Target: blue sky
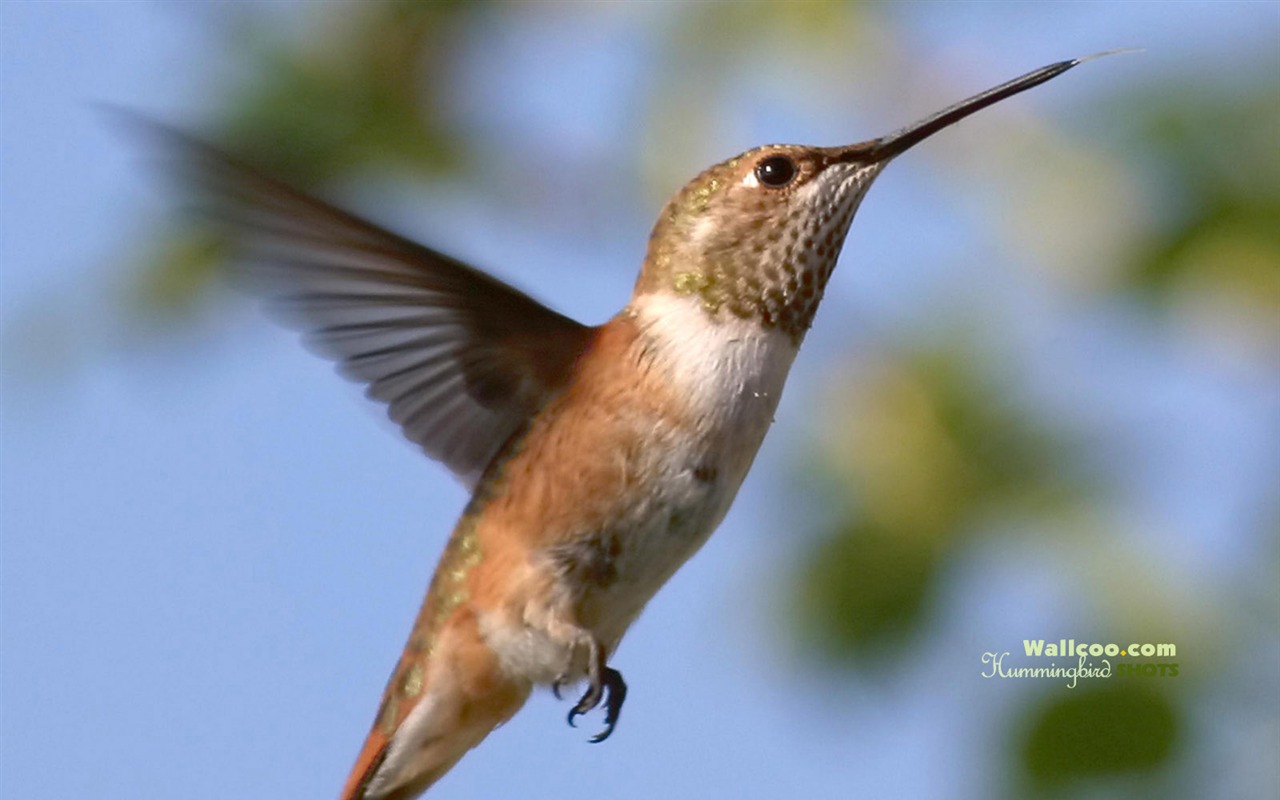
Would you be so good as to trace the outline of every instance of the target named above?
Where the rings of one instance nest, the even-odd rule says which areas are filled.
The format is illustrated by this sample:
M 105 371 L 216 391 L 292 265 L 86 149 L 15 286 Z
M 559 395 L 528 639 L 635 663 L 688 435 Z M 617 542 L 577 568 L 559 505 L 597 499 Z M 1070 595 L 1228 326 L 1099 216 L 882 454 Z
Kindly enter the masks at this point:
M 0 795 L 13 798 L 308 798 L 336 796 L 377 704 L 441 545 L 466 497 L 447 475 L 396 438 L 358 395 L 283 333 L 247 310 L 144 345 L 105 311 L 119 302 L 121 252 L 167 201 L 122 139 L 91 108 L 99 100 L 180 119 L 199 117 L 213 76 L 235 71 L 209 7 L 137 3 L 3 3 L 0 11 L 0 305 L 5 330 L 30 307 L 52 306 L 72 327 L 36 327 L 40 342 L 5 342 L 0 472 Z M 934 273 L 915 266 L 948 247 L 965 246 L 1000 257 L 989 232 L 964 208 L 965 185 L 932 175 L 925 155 L 912 167 L 904 157 L 870 194 L 756 468 L 722 529 L 651 605 L 615 658 L 633 690 L 618 732 L 603 746 L 585 743 L 598 718 L 573 731 L 562 723 L 567 706 L 541 695 L 454 771 L 432 797 L 984 797 L 996 789 L 1003 743 L 988 726 L 1019 694 L 977 678 L 982 642 L 1019 640 L 1026 630 L 1051 631 L 1076 619 L 1071 591 L 1035 551 L 994 554 L 964 566 L 955 581 L 985 586 L 938 620 L 937 651 L 875 684 L 813 674 L 784 649 L 775 607 L 806 511 L 794 509 L 798 467 L 816 434 L 804 425 L 833 360 L 860 330 L 849 318 L 909 307 Z M 1193 582 L 1247 567 L 1258 544 L 1226 535 L 1260 490 L 1257 475 L 1274 475 L 1275 385 L 1241 389 L 1203 354 L 1153 349 L 1140 342 L 1096 359 L 1088 335 L 1061 350 L 1062 366 L 1103 398 L 1105 424 L 1149 419 L 1134 435 L 1164 453 L 1162 469 L 1139 479 L 1135 528 L 1173 525 L 1164 546 Z M 910 6 L 890 14 L 904 45 L 940 66 L 963 64 L 969 92 L 1058 59 L 1121 46 L 1146 46 L 1146 54 L 1091 64 L 1025 96 L 1018 112 L 1087 136 L 1109 125 L 1090 115 L 1091 99 L 1191 62 L 1226 70 L 1240 54 L 1275 46 L 1280 26 L 1275 3 Z M 643 202 L 600 243 L 494 216 L 481 191 L 456 203 L 435 195 L 395 218 L 423 216 L 449 249 L 493 266 L 561 309 L 595 322 L 621 304 L 658 201 Z M 628 37 L 615 21 L 581 64 L 562 54 L 560 81 L 512 111 L 541 143 L 565 139 L 586 150 L 611 136 L 609 77 L 646 67 L 643 53 L 614 52 Z M 744 102 L 748 145 L 809 135 L 828 145 L 842 116 L 821 108 L 798 120 Z M 863 112 L 850 141 L 892 129 L 935 109 L 916 105 Z M 507 55 L 511 68 L 564 49 L 558 25 L 541 25 Z M 501 59 L 474 80 L 479 118 L 491 118 L 505 68 Z M 741 147 L 730 137 L 691 146 L 707 158 L 671 166 L 687 177 Z M 52 377 L 26 362 L 34 358 L 66 362 Z M 295 25 L 297 10 L 269 15 L 273 25 Z M 1134 388 L 1112 400 L 1100 384 Z M 1076 324 L 1107 329 L 1101 313 Z

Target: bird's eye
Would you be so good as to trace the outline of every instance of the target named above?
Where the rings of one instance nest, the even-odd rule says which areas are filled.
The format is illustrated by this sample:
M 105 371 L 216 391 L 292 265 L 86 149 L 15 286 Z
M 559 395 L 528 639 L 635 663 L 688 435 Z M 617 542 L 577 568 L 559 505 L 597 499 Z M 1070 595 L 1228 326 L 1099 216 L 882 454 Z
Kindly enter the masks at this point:
M 792 159 L 784 155 L 775 155 L 764 159 L 756 165 L 755 174 L 760 183 L 771 188 L 780 188 L 790 183 L 795 176 L 797 171 L 796 166 Z

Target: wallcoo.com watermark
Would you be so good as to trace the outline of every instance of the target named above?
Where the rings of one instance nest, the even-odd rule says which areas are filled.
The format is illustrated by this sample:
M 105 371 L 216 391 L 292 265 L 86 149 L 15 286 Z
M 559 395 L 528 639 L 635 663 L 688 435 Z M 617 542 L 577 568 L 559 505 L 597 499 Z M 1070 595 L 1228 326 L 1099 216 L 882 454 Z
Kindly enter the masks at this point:
M 1177 677 L 1179 664 L 1169 661 L 1146 661 L 1153 658 L 1172 659 L 1177 657 L 1176 645 L 1169 643 L 1132 643 L 1124 645 L 1114 643 L 1078 642 L 1073 639 L 1061 639 L 1055 642 L 1041 639 L 1023 639 L 1025 664 L 1015 664 L 1009 651 L 989 651 L 982 654 L 982 678 L 1054 678 L 1064 680 L 1069 688 L 1074 688 L 1081 679 L 1121 677 Z M 1043 659 L 1053 659 L 1046 665 Z

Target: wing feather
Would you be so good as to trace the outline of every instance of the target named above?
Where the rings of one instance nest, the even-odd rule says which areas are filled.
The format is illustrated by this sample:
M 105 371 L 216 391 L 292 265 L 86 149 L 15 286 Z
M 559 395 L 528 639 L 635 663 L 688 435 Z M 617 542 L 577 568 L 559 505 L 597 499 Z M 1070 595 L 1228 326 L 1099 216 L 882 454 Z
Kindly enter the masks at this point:
M 439 460 L 471 487 L 505 441 L 567 382 L 575 362 L 595 331 L 550 309 L 520 291 L 464 263 L 380 227 L 268 175 L 217 148 L 171 129 L 160 129 L 212 201 L 214 214 L 226 223 L 247 252 L 236 273 L 267 299 L 270 312 L 285 324 L 303 332 L 307 347 L 336 363 L 341 375 L 366 384 L 366 395 L 386 406 L 389 417 L 429 456 Z

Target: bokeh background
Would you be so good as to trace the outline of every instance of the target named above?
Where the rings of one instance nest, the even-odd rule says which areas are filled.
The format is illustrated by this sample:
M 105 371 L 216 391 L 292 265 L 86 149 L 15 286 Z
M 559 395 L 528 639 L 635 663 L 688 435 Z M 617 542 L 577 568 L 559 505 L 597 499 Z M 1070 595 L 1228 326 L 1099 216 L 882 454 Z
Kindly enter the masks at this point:
M 1280 3 L 269 3 L 199 4 L 2 2 L 0 9 L 0 253 L 3 407 L 0 566 L 0 795 L 6 798 L 321 798 L 335 796 L 364 735 L 440 548 L 466 497 L 447 475 L 397 438 L 380 413 L 217 280 L 218 249 L 142 144 L 112 126 L 96 104 L 120 105 L 207 133 L 389 225 L 481 265 L 584 321 L 600 322 L 624 303 L 660 203 L 706 165 L 763 142 L 845 143 L 877 135 L 1050 61 L 1122 46 L 1147 50 L 1090 64 L 968 120 L 894 163 L 864 203 L 758 463 L 721 531 L 654 601 L 615 657 L 633 689 L 619 731 L 602 747 L 562 723 L 567 705 L 542 694 L 443 781 L 432 797 L 1266 798 L 1280 793 Z M 1176 643 L 1178 675 L 1066 681 L 983 678 L 982 653 L 1006 651 L 1022 666 L 1022 639 Z

